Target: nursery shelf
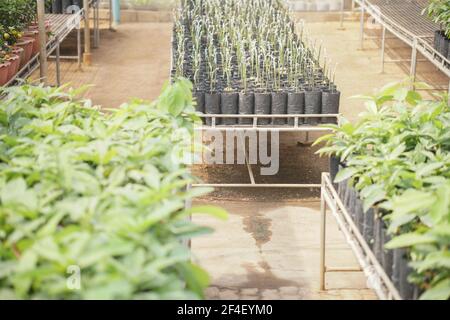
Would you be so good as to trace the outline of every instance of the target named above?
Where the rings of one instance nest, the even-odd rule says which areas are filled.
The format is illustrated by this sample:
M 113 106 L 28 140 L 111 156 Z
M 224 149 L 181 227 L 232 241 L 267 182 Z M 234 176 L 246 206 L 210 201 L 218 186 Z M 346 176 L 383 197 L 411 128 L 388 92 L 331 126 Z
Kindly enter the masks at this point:
M 73 14 L 46 14 L 44 18 L 50 22 L 52 33 L 48 40 L 46 45 L 47 51 L 47 58 L 51 58 L 53 54 L 55 59 L 57 76 L 56 74 L 57 81 L 56 85 L 60 85 L 60 58 L 71 59 L 77 59 L 79 66 L 81 63 L 81 42 L 80 23 L 83 18 L 84 8 Z M 24 66 L 19 71 L 5 86 L 5 87 L 17 84 L 26 79 L 35 71 L 39 68 L 40 64 L 39 59 L 39 54 L 37 54 Z M 73 57 L 71 56 L 60 57 L 60 45 L 75 28 L 77 31 L 77 55 Z M 98 0 L 91 0 L 89 3 L 90 7 L 94 8 L 94 39 L 95 43 L 99 43 L 99 27 Z
M 338 114 L 282 114 L 272 115 L 254 114 L 250 115 L 234 114 L 200 114 L 199 116 L 203 119 L 208 119 L 211 121 L 211 125 L 203 125 L 194 129 L 198 131 L 210 130 L 231 131 L 268 131 L 291 132 L 326 132 L 332 130 L 323 126 L 316 125 L 300 124 L 300 119 L 320 119 L 325 118 L 334 119 L 332 123 L 338 123 L 340 115 Z M 279 119 L 293 120 L 294 124 L 276 125 L 268 125 L 258 124 L 259 120 L 266 119 L 274 119 L 272 118 Z M 252 124 L 240 124 L 230 125 L 216 124 L 218 119 L 252 119 Z
M 370 14 L 376 22 L 382 25 L 383 29 L 382 36 L 382 46 L 383 66 L 385 62 L 384 57 L 386 30 L 387 30 L 412 48 L 411 67 L 410 73 L 412 77 L 415 77 L 417 64 L 417 53 L 420 53 L 450 78 L 450 61 L 436 50 L 433 45 L 435 31 L 439 30 L 439 26 L 422 15 L 422 10 L 426 7 L 427 0 L 415 0 L 411 1 L 399 0 L 354 0 L 361 8 L 361 47 L 363 46 L 365 22 L 364 17 L 365 13 Z
M 371 286 L 381 300 L 402 300 L 398 291 L 372 251 L 347 210 L 332 183 L 331 178 L 329 173 L 322 173 L 321 201 L 321 220 L 320 243 L 320 290 L 326 290 L 325 283 L 325 279 L 326 273 L 337 272 L 364 272 Z M 326 226 L 327 212 L 331 212 L 332 216 L 336 219 L 340 229 L 344 234 L 346 239 L 355 255 L 361 268 L 336 268 L 328 267 L 326 263 Z
M 329 132 L 331 128 L 311 125 L 300 125 L 298 120 L 309 118 L 328 118 L 333 119 L 334 123 L 338 123 L 340 118 L 340 114 L 293 114 L 271 115 L 244 115 L 238 114 L 234 115 L 228 114 L 201 114 L 200 117 L 204 119 L 211 119 L 213 124 L 209 126 L 203 125 L 195 128 L 196 131 L 205 132 L 210 130 L 225 131 L 244 131 L 287 132 L 306 132 L 307 140 L 310 132 Z M 250 183 L 210 183 L 194 184 L 190 187 L 232 188 L 285 188 L 302 189 L 321 188 L 320 182 L 315 184 L 285 184 L 275 183 L 269 184 L 257 183 L 255 180 L 255 175 L 253 171 L 252 166 L 246 157 L 246 164 Z M 214 125 L 217 118 L 253 119 L 253 125 Z M 276 118 L 294 119 L 294 125 L 287 124 L 282 126 L 274 125 L 257 125 L 258 119 L 269 119 Z M 247 147 L 245 143 L 242 146 L 247 154 Z

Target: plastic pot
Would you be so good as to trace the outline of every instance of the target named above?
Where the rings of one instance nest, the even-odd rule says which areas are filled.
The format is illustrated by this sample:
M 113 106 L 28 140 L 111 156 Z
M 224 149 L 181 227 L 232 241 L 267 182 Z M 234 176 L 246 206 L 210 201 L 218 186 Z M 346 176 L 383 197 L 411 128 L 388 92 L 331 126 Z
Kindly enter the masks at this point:
M 246 115 L 252 115 L 256 112 L 254 112 L 255 108 L 255 95 L 252 93 L 239 93 L 239 104 L 238 111 L 239 109 L 239 114 Z M 239 124 L 251 124 L 253 123 L 253 119 L 239 119 Z
M 440 42 L 442 37 L 441 35 L 441 31 L 439 30 L 434 32 L 434 47 L 438 52 L 440 49 Z
M 305 94 L 305 114 L 320 114 L 321 112 L 322 98 L 322 92 L 318 90 L 314 90 L 312 91 L 306 91 Z M 305 123 L 312 125 L 314 125 L 318 124 L 320 118 L 305 118 Z
M 346 186 L 345 187 L 344 181 L 343 183 L 342 181 L 338 183 L 338 187 L 337 191 L 340 199 L 343 201 L 344 201 L 345 194 L 345 190 Z
M 287 93 L 283 92 L 275 92 L 273 93 L 272 94 L 272 99 L 271 114 L 278 115 L 282 115 L 287 114 Z M 280 118 L 273 118 L 272 120 L 272 124 L 277 125 L 282 125 L 286 124 L 286 119 Z
M 61 14 L 62 12 L 62 0 L 52 0 L 52 13 L 57 14 Z
M 329 161 L 330 165 L 330 175 L 331 181 L 337 190 L 338 185 L 335 182 L 334 184 L 334 180 L 339 170 L 340 159 L 338 157 L 332 156 L 331 156 Z
M 359 197 L 358 193 L 353 188 L 355 195 L 355 201 L 354 208 L 356 220 L 357 225 L 360 231 L 360 233 L 364 235 L 365 221 L 366 216 L 364 212 L 363 205 L 363 203 Z
M 338 91 L 333 92 L 325 91 L 322 94 L 322 114 L 339 114 L 340 98 L 341 93 Z M 322 118 L 322 123 L 337 123 L 336 119 L 334 118 L 324 118 L 326 117 Z
M 0 86 L 2 86 L 7 83 L 7 79 L 9 70 L 11 63 L 9 62 L 5 62 L 0 64 Z
M 225 115 L 226 114 L 238 114 L 238 101 L 239 97 L 238 93 L 222 93 L 221 96 L 221 113 Z M 235 125 L 237 122 L 237 118 L 225 118 L 222 120 L 222 124 L 227 125 Z
M 373 248 L 374 242 L 374 229 L 375 218 L 374 209 L 372 208 L 365 213 L 363 211 L 363 236 L 369 247 Z
M 392 280 L 402 298 L 407 300 L 413 298 L 415 289 L 413 285 L 409 283 L 407 279 L 412 270 L 408 265 L 408 261 L 406 258 L 406 249 L 394 249 L 393 252 L 393 271 Z
M 205 96 L 205 113 L 208 114 L 220 114 L 220 95 L 217 93 L 206 93 Z M 207 125 L 211 125 L 212 123 L 212 119 L 210 118 L 205 120 Z M 216 125 L 220 124 L 220 118 L 216 118 Z
M 267 115 L 271 114 L 271 95 L 268 93 L 255 93 L 254 96 L 255 104 L 254 102 L 255 108 L 255 114 Z M 266 118 L 268 119 L 259 119 L 257 124 L 266 125 L 270 124 L 270 119 Z
M 193 94 L 193 98 L 195 103 L 195 107 L 197 112 L 205 113 L 205 96 L 204 92 L 200 91 L 194 91 Z
M 287 108 L 287 113 L 290 114 L 304 114 L 305 110 L 305 93 L 303 92 L 299 92 L 297 93 L 288 93 Z M 288 119 L 288 124 L 292 126 L 295 124 L 295 119 Z M 298 119 L 298 123 L 301 124 L 304 122 L 304 119 Z
M 447 56 L 447 60 L 449 60 L 450 62 L 450 41 L 448 41 L 448 50 L 447 48 L 448 51 Z
M 439 52 L 445 57 L 447 57 L 449 52 L 448 53 L 450 40 L 446 37 L 444 33 L 441 33 L 441 39 L 439 44 L 440 44 L 439 48 Z
M 387 227 L 384 221 L 380 218 L 381 224 L 381 235 L 382 253 L 382 257 L 381 261 L 380 261 L 387 275 L 391 278 L 392 278 L 393 268 L 393 251 L 384 248 L 385 244 L 389 242 L 391 239 L 391 237 L 388 232 Z
M 354 219 L 354 212 L 350 211 L 350 204 L 351 188 L 348 184 L 348 182 L 350 181 L 346 180 L 344 181 L 343 182 L 344 186 L 343 199 L 343 203 L 345 207 L 349 212 Z
M 355 209 L 355 206 L 356 202 L 354 188 L 349 185 L 347 185 L 348 191 L 347 189 L 346 198 L 346 205 L 345 205 L 348 212 L 356 219 L 357 219 L 357 213 Z
M 384 244 L 382 239 L 383 226 L 381 218 L 377 217 L 376 217 L 374 221 L 374 238 L 373 247 L 372 249 L 375 256 L 380 263 L 381 264 L 383 258 Z

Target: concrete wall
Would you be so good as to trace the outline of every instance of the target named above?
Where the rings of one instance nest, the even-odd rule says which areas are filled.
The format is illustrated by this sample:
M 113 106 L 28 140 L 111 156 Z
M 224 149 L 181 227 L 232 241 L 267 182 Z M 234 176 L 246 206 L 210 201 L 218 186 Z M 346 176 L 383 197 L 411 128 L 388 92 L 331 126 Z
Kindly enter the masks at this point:
M 312 11 L 310 12 L 319 11 L 321 12 L 326 11 L 340 11 L 344 2 L 344 8 L 348 11 L 351 7 L 351 0 L 287 0 L 288 3 L 292 10 L 297 11 Z
M 345 8 L 350 10 L 351 6 L 351 0 L 290 0 L 286 0 L 293 10 L 298 11 L 336 11 L 340 10 L 342 2 L 343 1 L 345 2 Z M 147 10 L 170 10 L 175 5 L 175 0 L 121 0 L 121 6 L 126 9 Z M 109 0 L 101 0 L 102 6 L 106 7 L 109 3 Z

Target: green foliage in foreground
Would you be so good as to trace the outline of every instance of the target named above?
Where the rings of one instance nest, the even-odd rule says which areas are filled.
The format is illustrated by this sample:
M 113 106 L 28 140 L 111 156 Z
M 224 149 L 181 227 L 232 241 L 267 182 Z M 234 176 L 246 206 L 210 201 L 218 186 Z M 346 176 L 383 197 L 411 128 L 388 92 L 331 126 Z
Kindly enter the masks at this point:
M 188 218 L 191 213 L 205 213 L 224 218 L 226 213 L 214 207 L 204 207 L 185 210 L 183 201 L 205 193 L 209 190 L 186 190 L 186 186 L 193 181 L 186 166 L 178 160 L 185 146 L 182 137 L 192 132 L 193 124 L 198 119 L 192 106 L 191 85 L 186 79 L 165 88 L 159 100 L 152 104 L 136 101 L 105 114 L 92 107 L 89 102 L 76 100 L 74 91 L 25 85 L 7 89 L 7 98 L 0 103 L 0 298 L 67 299 L 171 299 L 201 298 L 209 277 L 201 268 L 191 263 L 189 250 L 181 240 L 211 231 L 191 223 Z M 81 289 L 76 291 L 76 271 L 79 266 L 81 273 Z
M 410 275 L 409 280 L 417 284 L 424 292 L 421 299 L 450 299 L 450 109 L 446 97 L 441 97 L 439 101 L 424 101 L 418 93 L 410 90 L 403 84 L 389 84 L 378 95 L 361 97 L 366 100 L 367 112 L 363 113 L 356 124 L 351 124 L 344 119 L 340 126 L 332 126 L 334 133 L 326 136 L 315 143 L 326 141 L 327 145 L 318 152 L 322 154 L 334 154 L 346 163 L 346 168 L 340 171 L 336 178 L 336 183 L 351 178 L 351 182 L 360 193 L 364 201 L 365 210 L 375 205 L 379 206 L 389 213 L 384 216 L 394 237 L 387 247 L 391 249 L 396 248 L 408 248 L 412 267 L 416 270 Z

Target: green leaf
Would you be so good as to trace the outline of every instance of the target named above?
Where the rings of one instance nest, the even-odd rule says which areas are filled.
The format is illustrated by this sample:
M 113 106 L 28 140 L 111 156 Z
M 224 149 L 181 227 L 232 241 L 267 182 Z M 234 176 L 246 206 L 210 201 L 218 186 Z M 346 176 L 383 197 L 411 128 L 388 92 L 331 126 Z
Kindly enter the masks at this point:
M 194 292 L 200 297 L 203 297 L 203 290 L 207 288 L 210 282 L 210 279 L 208 275 L 205 270 L 196 265 L 191 263 L 181 265 L 181 270 L 186 280 L 187 287 Z
M 423 300 L 448 300 L 450 297 L 450 279 L 444 279 L 435 285 L 430 289 L 428 289 L 425 293 L 421 295 L 420 299 Z
M 358 171 L 356 168 L 350 167 L 346 167 L 348 168 L 341 169 L 337 174 L 334 181 L 336 183 L 338 183 L 348 179 L 355 175 Z
M 427 244 L 435 242 L 435 238 L 425 234 L 411 233 L 408 233 L 397 236 L 390 241 L 384 246 L 388 249 L 402 248 L 406 247 L 410 247 L 421 244 Z
M 224 209 L 214 206 L 206 205 L 202 205 L 204 206 L 196 206 L 190 209 L 186 210 L 186 213 L 190 215 L 191 214 L 202 214 L 207 215 L 223 220 L 227 220 L 228 218 L 228 212 Z

